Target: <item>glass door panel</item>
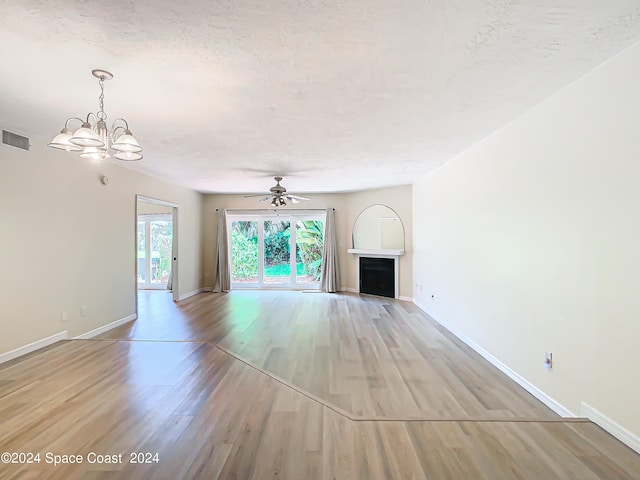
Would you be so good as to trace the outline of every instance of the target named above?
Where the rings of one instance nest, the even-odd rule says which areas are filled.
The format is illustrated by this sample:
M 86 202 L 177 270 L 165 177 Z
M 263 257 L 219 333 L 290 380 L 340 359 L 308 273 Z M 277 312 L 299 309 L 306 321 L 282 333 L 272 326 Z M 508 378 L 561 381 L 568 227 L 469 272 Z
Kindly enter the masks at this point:
M 231 282 L 240 284 L 243 286 L 257 286 L 259 282 L 259 264 L 258 260 L 259 256 L 258 241 L 258 221 L 248 220 L 231 222 L 230 234 L 231 236 Z
M 150 277 L 152 285 L 165 287 L 169 279 L 171 265 L 172 243 L 172 221 L 162 220 L 152 220 L 150 223 L 151 273 Z
M 320 220 L 297 220 L 296 225 L 295 245 L 296 251 L 296 284 L 301 285 L 318 285 L 320 280 L 320 276 L 322 261 L 324 234 L 324 221 Z
M 137 229 L 137 269 L 138 289 L 165 289 L 171 274 L 171 269 L 173 224 L 171 215 L 159 214 L 142 214 L 138 216 Z
M 263 251 L 264 251 L 263 260 L 263 284 L 266 286 L 278 285 L 279 286 L 291 284 L 290 227 L 290 221 L 274 220 L 264 220 Z

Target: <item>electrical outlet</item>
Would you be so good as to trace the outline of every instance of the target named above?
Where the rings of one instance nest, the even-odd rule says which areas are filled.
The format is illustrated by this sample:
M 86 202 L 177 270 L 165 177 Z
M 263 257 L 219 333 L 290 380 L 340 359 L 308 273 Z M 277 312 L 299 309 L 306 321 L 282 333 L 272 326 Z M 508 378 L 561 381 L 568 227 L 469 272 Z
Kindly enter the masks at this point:
M 553 361 L 552 352 L 545 352 L 545 354 L 544 365 L 546 369 L 551 370 L 553 367 Z
M 61 322 L 65 323 L 68 319 L 68 313 L 66 312 L 61 312 Z
M 86 317 L 87 309 L 87 307 L 85 306 L 81 306 L 80 309 L 80 316 L 82 317 Z

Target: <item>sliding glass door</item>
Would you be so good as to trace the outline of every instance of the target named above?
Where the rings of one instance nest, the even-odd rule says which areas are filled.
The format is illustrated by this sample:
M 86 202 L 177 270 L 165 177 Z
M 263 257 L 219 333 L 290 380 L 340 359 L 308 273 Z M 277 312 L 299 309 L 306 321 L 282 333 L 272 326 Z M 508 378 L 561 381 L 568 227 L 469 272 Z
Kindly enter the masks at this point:
M 324 236 L 324 214 L 281 214 L 269 213 L 249 215 L 228 213 L 229 246 L 232 288 L 283 288 L 318 289 L 319 285 Z

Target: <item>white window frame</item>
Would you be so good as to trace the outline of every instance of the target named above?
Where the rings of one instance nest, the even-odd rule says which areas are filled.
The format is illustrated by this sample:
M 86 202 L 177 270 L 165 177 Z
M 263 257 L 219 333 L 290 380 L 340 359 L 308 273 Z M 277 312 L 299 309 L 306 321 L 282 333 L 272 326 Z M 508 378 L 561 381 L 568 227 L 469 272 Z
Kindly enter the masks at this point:
M 310 210 L 288 210 L 284 211 L 264 210 L 238 211 L 227 210 L 227 238 L 228 264 L 231 269 L 232 261 L 232 222 L 237 221 L 256 221 L 258 225 L 258 279 L 257 283 L 231 282 L 231 289 L 276 289 L 299 290 L 320 290 L 320 282 L 304 283 L 297 283 L 296 266 L 296 228 L 291 228 L 296 226 L 298 221 L 313 220 L 320 220 L 326 224 L 326 211 Z M 270 284 L 264 284 L 264 221 L 290 221 L 290 277 L 288 283 Z

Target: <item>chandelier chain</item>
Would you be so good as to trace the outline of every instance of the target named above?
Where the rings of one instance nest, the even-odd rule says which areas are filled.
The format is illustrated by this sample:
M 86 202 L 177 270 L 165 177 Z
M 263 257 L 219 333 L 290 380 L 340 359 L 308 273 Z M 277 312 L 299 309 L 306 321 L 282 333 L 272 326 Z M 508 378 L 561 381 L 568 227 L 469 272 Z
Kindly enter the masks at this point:
M 99 97 L 99 102 L 100 110 L 97 114 L 97 117 L 101 120 L 106 120 L 107 116 L 105 112 L 104 111 L 104 78 L 101 77 L 99 80 L 99 84 L 101 91 L 101 93 Z

